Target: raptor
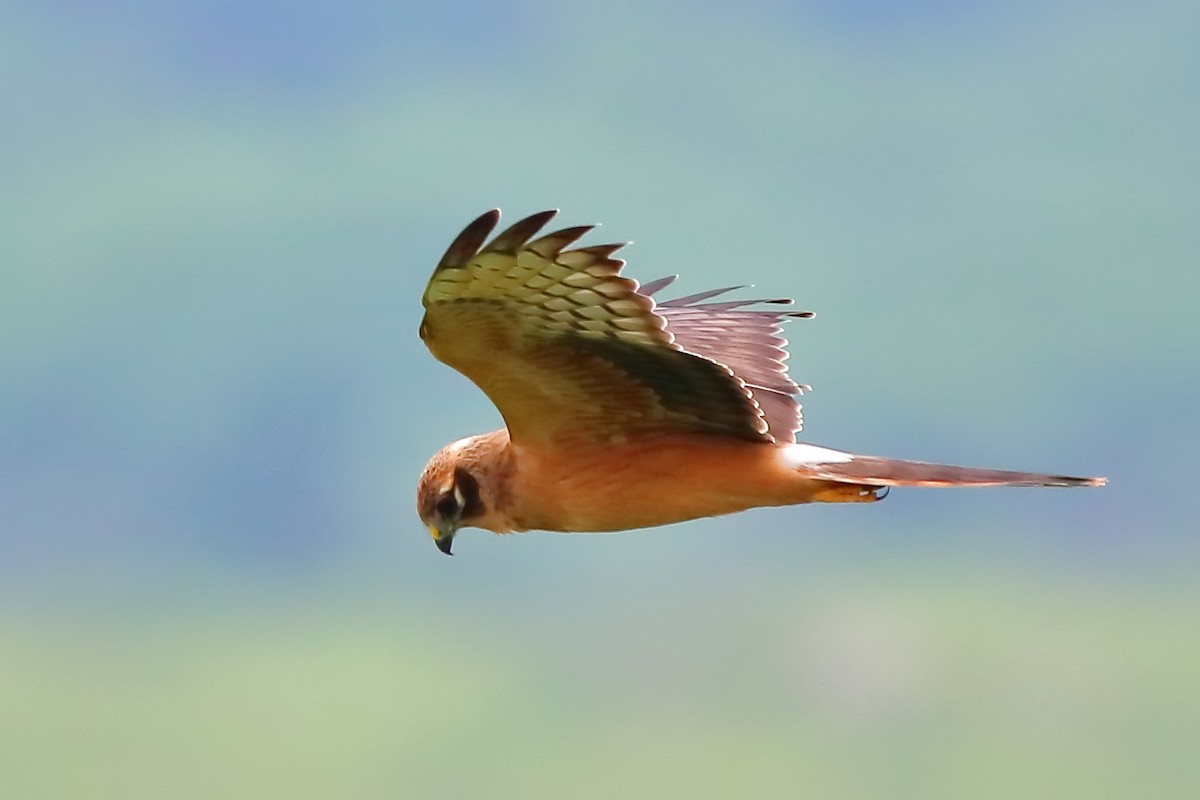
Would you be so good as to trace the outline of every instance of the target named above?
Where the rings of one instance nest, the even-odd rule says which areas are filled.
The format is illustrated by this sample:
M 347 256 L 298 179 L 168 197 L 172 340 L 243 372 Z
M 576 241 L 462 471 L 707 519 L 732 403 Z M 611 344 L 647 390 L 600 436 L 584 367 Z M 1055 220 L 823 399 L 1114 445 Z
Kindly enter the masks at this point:
M 622 274 L 624 261 L 613 257 L 623 244 L 573 245 L 594 226 L 569 227 L 538 236 L 557 211 L 545 211 L 520 220 L 488 241 L 501 216 L 497 209 L 480 215 L 456 237 L 438 264 L 424 294 L 420 335 L 434 356 L 469 377 L 494 403 L 506 424 L 501 430 L 456 440 L 432 457 L 418 482 L 417 511 L 440 550 L 448 555 L 458 529 L 468 526 L 504 533 L 532 530 L 588 532 L 629 530 L 769 506 L 824 502 L 875 502 L 894 486 L 1101 486 L 1106 479 L 953 466 L 856 454 L 796 441 L 803 422 L 797 397 L 806 389 L 787 374 L 783 321 L 814 315 L 790 309 L 791 300 L 713 300 L 738 286 L 657 302 L 657 297 L 675 278 L 640 283 Z

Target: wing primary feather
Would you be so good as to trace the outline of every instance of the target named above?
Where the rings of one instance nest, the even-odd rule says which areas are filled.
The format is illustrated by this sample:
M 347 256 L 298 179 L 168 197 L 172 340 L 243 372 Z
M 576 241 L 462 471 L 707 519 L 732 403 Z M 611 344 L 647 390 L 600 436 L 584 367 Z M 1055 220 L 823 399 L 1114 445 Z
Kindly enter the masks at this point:
M 553 260 L 561 253 L 563 249 L 580 238 L 595 227 L 594 225 L 584 225 L 564 229 L 553 232 L 528 243 L 524 248 L 532 251 L 545 258 Z
M 492 209 L 481 215 L 469 224 L 455 239 L 448 248 L 438 265 L 437 270 L 461 267 L 477 254 L 487 237 L 497 224 L 500 218 L 500 209 Z
M 744 309 L 746 305 L 767 304 L 789 304 L 794 301 L 787 299 L 771 299 L 769 300 L 734 301 L 706 304 L 701 307 L 712 312 L 722 312 L 735 311 L 741 314 L 766 315 L 782 318 L 786 317 L 804 319 L 809 319 L 815 317 L 815 312 L 807 311 L 784 312 L 752 309 Z
M 678 275 L 669 275 L 648 282 L 640 285 L 639 293 L 648 297 L 665 288 L 674 282 L 678 277 Z
M 692 305 L 722 294 L 739 289 L 746 288 L 744 285 L 739 285 L 709 290 L 678 298 L 673 298 L 660 304 L 665 307 L 674 307 Z
M 598 276 L 598 270 L 615 276 L 625 264 L 624 260 L 612 257 L 614 253 L 624 247 L 623 243 L 606 244 L 594 245 L 562 251 L 557 258 L 558 263 L 580 271 L 593 277 Z M 624 287 L 612 286 L 613 290 L 622 295 L 628 290 Z M 606 292 L 597 286 L 592 288 L 600 292 Z
M 488 246 L 488 250 L 508 254 L 514 253 L 519 249 L 551 219 L 558 213 L 558 209 L 550 209 L 529 216 L 518 221 L 498 235 Z
M 793 300 L 789 298 L 775 298 L 771 299 L 759 299 L 726 301 L 715 303 L 707 303 L 702 306 L 704 310 L 715 312 L 722 312 L 740 309 L 752 305 L 767 304 L 784 305 L 793 304 Z M 770 311 L 752 310 L 748 313 L 767 313 L 773 315 L 781 315 L 779 311 Z
M 571 252 L 577 252 L 591 254 L 601 258 L 608 258 L 628 244 L 623 242 L 621 243 L 614 243 L 591 245 L 579 248 Z

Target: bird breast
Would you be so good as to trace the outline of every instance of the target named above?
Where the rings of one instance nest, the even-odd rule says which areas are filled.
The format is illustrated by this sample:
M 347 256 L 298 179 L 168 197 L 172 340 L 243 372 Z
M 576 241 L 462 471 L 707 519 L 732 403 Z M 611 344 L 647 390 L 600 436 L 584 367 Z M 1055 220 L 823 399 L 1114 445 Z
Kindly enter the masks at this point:
M 577 532 L 626 530 L 730 513 L 757 506 L 804 502 L 811 489 L 784 460 L 781 445 L 746 441 L 727 436 L 694 434 L 643 436 L 622 440 L 549 447 L 516 447 L 510 514 L 515 528 Z

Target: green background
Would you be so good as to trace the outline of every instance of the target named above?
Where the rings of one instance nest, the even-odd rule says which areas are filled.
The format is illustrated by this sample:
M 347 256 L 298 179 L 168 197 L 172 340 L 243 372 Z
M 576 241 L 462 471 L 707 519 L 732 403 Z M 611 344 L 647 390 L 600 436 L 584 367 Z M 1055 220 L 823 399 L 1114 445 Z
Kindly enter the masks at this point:
M 1199 433 L 1200 29 L 1191 3 L 978 2 L 508 3 L 58 2 L 0 6 L 0 797 L 12 798 L 369 797 L 1181 797 L 1200 793 L 1200 602 L 1195 463 Z M 773 509 L 619 536 L 460 535 L 454 560 L 438 555 L 413 513 L 412 490 L 425 460 L 447 441 L 497 425 L 497 413 L 467 380 L 431 359 L 417 338 L 420 290 L 449 239 L 476 214 L 496 205 L 508 218 L 560 206 L 562 224 L 605 223 L 590 241 L 635 239 L 628 273 L 644 280 L 680 272 L 679 293 L 742 281 L 819 313 L 791 326 L 793 375 L 816 389 L 805 398 L 808 441 L 882 455 L 1111 477 L 1105 490 L 897 491 L 882 505 Z

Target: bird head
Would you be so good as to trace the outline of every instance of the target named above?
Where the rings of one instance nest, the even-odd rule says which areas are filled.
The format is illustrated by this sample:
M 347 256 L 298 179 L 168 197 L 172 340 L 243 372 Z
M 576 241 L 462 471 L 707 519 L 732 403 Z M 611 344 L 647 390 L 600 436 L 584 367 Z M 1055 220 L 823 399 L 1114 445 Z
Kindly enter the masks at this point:
M 438 549 L 446 555 L 452 555 L 451 549 L 452 541 L 459 528 L 476 524 L 481 521 L 486 511 L 478 473 L 478 465 L 474 463 L 472 441 L 481 437 L 472 437 L 449 445 L 434 456 L 427 465 L 418 484 L 417 499 L 418 515 L 429 531 Z

